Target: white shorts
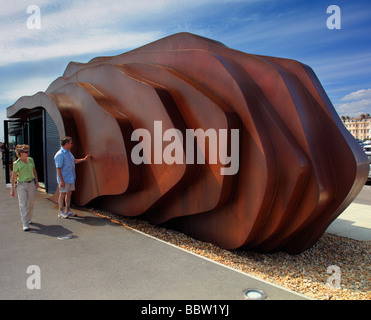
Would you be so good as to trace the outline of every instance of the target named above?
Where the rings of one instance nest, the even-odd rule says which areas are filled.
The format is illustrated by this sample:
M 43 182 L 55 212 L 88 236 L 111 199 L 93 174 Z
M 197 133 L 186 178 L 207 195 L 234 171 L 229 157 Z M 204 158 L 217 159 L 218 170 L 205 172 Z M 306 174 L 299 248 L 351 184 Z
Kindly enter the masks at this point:
M 59 192 L 61 193 L 65 193 L 71 191 L 75 191 L 75 183 L 66 183 L 64 188 L 63 189 L 59 183 Z

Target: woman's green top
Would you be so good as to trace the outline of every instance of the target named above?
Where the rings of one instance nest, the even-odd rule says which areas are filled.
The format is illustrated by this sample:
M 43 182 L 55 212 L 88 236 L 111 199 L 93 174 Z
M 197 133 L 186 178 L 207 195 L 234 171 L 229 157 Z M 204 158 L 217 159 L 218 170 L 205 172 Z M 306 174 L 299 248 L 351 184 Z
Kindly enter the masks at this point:
M 33 170 L 35 167 L 33 159 L 29 156 L 28 159 L 27 164 L 20 160 L 20 158 L 15 161 L 13 165 L 13 172 L 17 172 L 18 174 L 18 182 L 27 182 L 32 180 L 35 179 L 34 170 Z

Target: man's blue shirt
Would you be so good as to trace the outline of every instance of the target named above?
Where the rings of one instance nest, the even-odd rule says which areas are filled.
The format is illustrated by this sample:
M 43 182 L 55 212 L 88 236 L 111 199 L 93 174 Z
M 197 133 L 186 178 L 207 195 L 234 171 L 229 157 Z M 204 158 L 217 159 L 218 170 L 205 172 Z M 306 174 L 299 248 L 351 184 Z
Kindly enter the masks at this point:
M 54 158 L 56 168 L 61 168 L 62 175 L 65 183 L 74 183 L 76 178 L 75 171 L 75 159 L 71 152 L 66 150 L 62 147 L 61 148 L 56 154 Z M 57 182 L 60 183 L 60 180 L 57 173 Z

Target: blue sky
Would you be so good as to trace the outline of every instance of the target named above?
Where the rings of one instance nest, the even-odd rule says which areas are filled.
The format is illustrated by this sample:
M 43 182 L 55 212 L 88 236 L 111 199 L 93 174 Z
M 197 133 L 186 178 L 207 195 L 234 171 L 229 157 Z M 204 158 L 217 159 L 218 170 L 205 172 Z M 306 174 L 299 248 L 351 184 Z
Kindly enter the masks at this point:
M 317 75 L 339 115 L 348 115 L 353 116 L 371 112 L 371 4 L 369 0 L 316 0 L 312 1 L 296 0 L 94 0 L 65 0 L 61 1 L 43 0 L 16 0 L 12 1 L 0 0 L 0 141 L 3 141 L 3 121 L 6 117 L 6 108 L 14 103 L 21 96 L 34 94 L 45 90 L 51 82 L 62 75 L 69 61 L 86 62 L 97 56 L 120 54 L 174 33 L 186 31 L 207 37 L 221 42 L 231 48 L 249 53 L 295 59 L 310 66 Z M 341 29 L 328 29 L 326 22 L 333 14 L 325 12 L 330 5 L 337 5 L 340 9 Z M 27 28 L 33 13 L 27 13 L 27 8 L 31 5 L 37 5 L 40 9 L 40 29 Z

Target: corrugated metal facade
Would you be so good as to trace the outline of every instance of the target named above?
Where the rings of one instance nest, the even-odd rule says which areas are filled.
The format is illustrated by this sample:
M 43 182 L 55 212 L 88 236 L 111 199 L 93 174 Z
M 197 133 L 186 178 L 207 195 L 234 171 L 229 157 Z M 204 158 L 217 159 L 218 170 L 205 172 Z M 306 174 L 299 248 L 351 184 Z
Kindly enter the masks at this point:
M 56 170 L 54 160 L 54 156 L 60 148 L 60 139 L 58 131 L 56 126 L 54 122 L 48 113 L 48 112 L 44 111 L 45 117 L 45 135 L 44 139 L 45 153 L 45 163 L 46 179 L 45 183 L 46 191 L 51 194 L 55 193 L 57 187 L 56 174 Z

